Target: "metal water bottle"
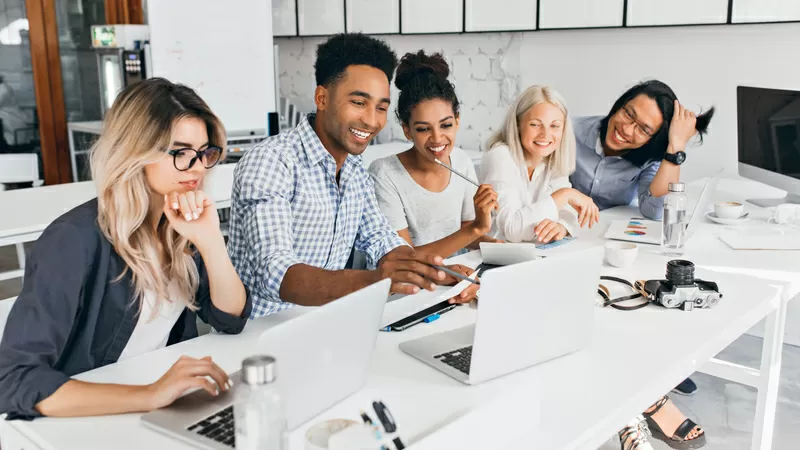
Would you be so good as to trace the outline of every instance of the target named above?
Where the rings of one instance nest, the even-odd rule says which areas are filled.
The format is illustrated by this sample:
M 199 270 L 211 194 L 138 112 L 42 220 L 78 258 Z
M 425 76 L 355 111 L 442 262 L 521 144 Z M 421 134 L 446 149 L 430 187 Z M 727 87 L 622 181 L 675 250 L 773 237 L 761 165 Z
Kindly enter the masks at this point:
M 668 256 L 679 256 L 683 254 L 683 249 L 685 242 L 688 222 L 687 211 L 687 198 L 685 194 L 685 185 L 681 182 L 670 183 L 668 187 L 669 191 L 665 198 L 662 225 L 662 235 L 661 244 Z
M 254 356 L 245 359 L 242 363 L 241 382 L 236 387 L 236 399 L 234 407 L 235 435 L 236 450 L 288 450 L 288 437 L 287 422 L 280 395 L 275 385 L 276 375 L 276 360 L 270 356 Z

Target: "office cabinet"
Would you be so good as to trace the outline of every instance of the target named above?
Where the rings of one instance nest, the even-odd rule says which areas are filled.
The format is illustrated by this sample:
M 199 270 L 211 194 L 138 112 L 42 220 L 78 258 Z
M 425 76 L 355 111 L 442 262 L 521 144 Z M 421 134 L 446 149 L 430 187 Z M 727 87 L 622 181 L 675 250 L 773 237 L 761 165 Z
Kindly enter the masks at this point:
M 733 0 L 732 19 L 732 23 L 769 22 L 777 22 L 796 21 L 800 20 L 800 0 Z
M 298 8 L 298 33 L 301 36 L 316 35 L 331 35 L 344 32 L 344 16 L 345 0 L 296 0 Z
M 676 25 L 691 24 L 718 24 L 727 22 L 728 0 L 705 0 L 701 1 L 693 0 L 628 0 L 627 13 L 627 26 L 634 26 Z
M 623 20 L 623 0 L 539 0 L 539 29 L 588 28 L 622 26 Z
M 465 0 L 465 31 L 493 31 L 516 30 L 536 30 L 537 2 L 526 0 Z
M 273 32 L 273 36 L 297 36 L 296 0 L 272 0 L 272 10 Z
M 368 34 L 380 34 L 399 33 L 400 0 L 346 0 L 346 23 L 348 32 L 360 32 Z
M 438 33 L 459 32 L 463 31 L 464 0 L 401 0 L 402 33 L 406 34 L 427 33 Z

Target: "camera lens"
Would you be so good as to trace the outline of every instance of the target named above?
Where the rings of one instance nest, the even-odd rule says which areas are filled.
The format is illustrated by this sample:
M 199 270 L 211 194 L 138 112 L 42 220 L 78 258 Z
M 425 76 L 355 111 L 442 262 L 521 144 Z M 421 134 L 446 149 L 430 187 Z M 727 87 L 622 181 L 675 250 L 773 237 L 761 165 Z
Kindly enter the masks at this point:
M 684 260 L 672 260 L 667 263 L 666 278 L 668 281 L 674 285 L 679 286 L 694 285 L 694 275 L 695 267 L 692 262 Z

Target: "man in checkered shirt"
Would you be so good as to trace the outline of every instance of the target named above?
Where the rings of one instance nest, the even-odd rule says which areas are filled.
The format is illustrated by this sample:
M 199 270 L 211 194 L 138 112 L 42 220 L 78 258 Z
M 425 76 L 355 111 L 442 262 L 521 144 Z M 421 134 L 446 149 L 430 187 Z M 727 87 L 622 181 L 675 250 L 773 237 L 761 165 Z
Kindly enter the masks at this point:
M 435 287 L 434 283 L 449 284 L 457 281 L 427 264 L 442 264 L 442 257 L 415 252 L 391 227 L 378 208 L 371 179 L 359 156 L 385 125 L 390 102 L 390 82 L 397 63 L 396 55 L 384 42 L 361 34 L 340 34 L 318 46 L 315 73 L 317 86 L 314 96 L 317 112 L 309 115 L 295 128 L 265 140 L 247 152 L 235 169 L 230 227 L 229 252 L 236 269 L 253 298 L 252 318 L 277 312 L 293 305 L 318 306 L 388 277 L 392 279 L 392 292 L 410 294 Z M 344 270 L 353 248 L 365 254 L 369 270 Z

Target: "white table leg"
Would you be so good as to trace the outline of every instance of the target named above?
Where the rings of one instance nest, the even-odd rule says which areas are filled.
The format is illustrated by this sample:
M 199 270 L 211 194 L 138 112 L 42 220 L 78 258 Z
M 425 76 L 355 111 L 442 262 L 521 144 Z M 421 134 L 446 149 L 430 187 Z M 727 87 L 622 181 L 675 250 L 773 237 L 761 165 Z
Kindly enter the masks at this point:
M 785 299 L 781 299 L 780 306 L 770 313 L 766 318 L 760 370 L 760 384 L 758 388 L 757 404 L 755 413 L 752 446 L 752 450 L 770 450 L 772 445 L 781 366 L 787 303 Z
M 18 261 L 20 270 L 25 268 L 26 258 L 24 246 L 25 245 L 21 242 L 15 244 L 16 248 Z

